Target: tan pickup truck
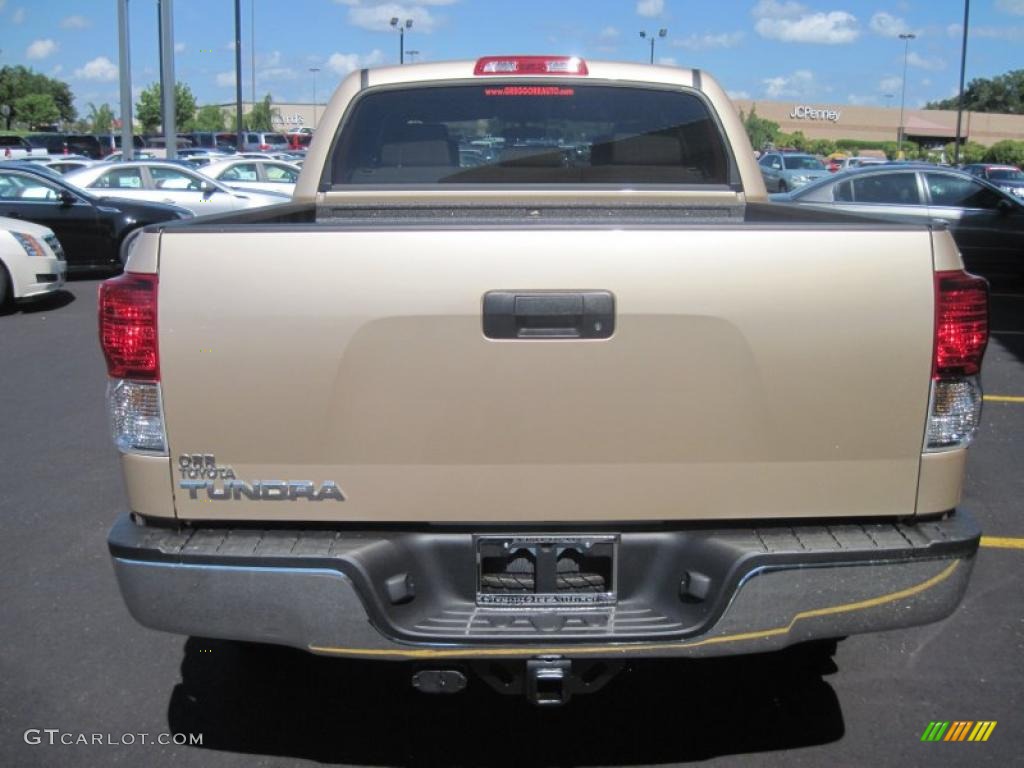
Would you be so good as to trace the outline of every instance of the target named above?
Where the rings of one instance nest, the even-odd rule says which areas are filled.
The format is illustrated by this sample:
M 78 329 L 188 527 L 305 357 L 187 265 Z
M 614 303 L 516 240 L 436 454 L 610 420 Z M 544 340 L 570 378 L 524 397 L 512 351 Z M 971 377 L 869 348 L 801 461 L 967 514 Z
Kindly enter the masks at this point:
M 742 126 L 720 85 L 699 70 L 588 61 L 567 57 L 490 57 L 475 61 L 362 70 L 343 81 L 322 118 L 291 205 L 147 228 L 131 245 L 125 273 L 100 288 L 100 335 L 109 370 L 108 401 L 130 504 L 109 535 L 115 570 L 128 610 L 145 626 L 184 634 L 289 645 L 323 655 L 409 661 L 413 683 L 423 691 L 459 691 L 475 669 L 496 688 L 551 705 L 599 687 L 625 658 L 752 653 L 806 641 L 937 621 L 953 611 L 967 586 L 980 529 L 960 504 L 966 450 L 977 428 L 982 400 L 978 377 L 987 338 L 987 284 L 965 272 L 951 236 L 941 228 L 884 224 L 835 212 L 770 204 Z

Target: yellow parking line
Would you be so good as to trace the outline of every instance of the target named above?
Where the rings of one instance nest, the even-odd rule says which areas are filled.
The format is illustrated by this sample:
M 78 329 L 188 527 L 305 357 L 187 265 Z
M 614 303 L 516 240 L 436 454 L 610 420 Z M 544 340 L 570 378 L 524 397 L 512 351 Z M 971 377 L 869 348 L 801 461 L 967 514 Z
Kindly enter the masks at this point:
M 981 547 L 1019 549 L 1024 550 L 1024 538 L 1018 537 L 1005 537 L 981 536 Z
M 984 401 L 989 402 L 994 402 L 1017 403 L 1024 404 L 1024 396 L 1012 396 L 990 395 L 984 395 Z

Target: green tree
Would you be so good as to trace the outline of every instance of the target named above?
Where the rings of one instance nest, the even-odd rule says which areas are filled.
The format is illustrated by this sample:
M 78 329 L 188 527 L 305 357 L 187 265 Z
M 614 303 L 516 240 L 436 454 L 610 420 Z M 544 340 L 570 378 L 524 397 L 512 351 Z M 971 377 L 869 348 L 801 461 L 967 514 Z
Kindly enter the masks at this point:
M 1024 141 L 1004 140 L 991 145 L 986 152 L 983 158 L 985 162 L 1014 165 L 1020 166 L 1024 164 Z
M 749 115 L 744 115 L 741 109 L 740 117 L 754 150 L 760 150 L 769 145 L 774 144 L 780 133 L 780 127 L 778 123 L 756 116 L 756 104 L 751 109 Z
M 109 104 L 106 103 L 102 104 L 97 108 L 91 101 L 88 105 L 89 109 L 88 119 L 91 125 L 91 132 L 98 134 L 108 134 L 113 132 L 114 114 Z
M 15 100 L 13 107 L 18 116 L 18 122 L 23 123 L 27 128 L 31 129 L 37 126 L 46 126 L 51 124 L 59 118 L 60 112 L 51 95 L 47 93 L 38 93 L 23 96 Z
M 966 163 L 977 163 L 982 162 L 988 148 L 977 142 L 970 141 L 961 143 L 960 152 L 960 161 Z M 945 153 L 947 158 L 951 163 L 955 153 L 955 147 L 954 143 L 950 143 L 945 146 Z
M 223 131 L 225 122 L 223 110 L 218 106 L 214 105 L 206 105 L 200 108 L 192 124 L 192 130 L 203 131 Z
M 971 80 L 964 92 L 964 109 L 973 111 L 1018 114 L 1024 114 L 1024 69 L 1017 69 L 993 78 L 978 78 Z M 957 109 L 958 97 L 927 103 L 925 109 L 936 109 L 953 110 Z
M 161 125 L 162 115 L 162 95 L 160 83 L 154 83 L 142 91 L 139 101 L 136 105 L 136 117 L 142 126 L 144 132 L 152 132 Z M 193 122 L 196 109 L 196 100 L 191 90 L 187 84 L 180 82 L 175 82 L 175 119 L 177 127 L 185 130 Z
M 260 131 L 269 131 L 273 130 L 273 124 L 275 116 L 279 117 L 279 112 L 276 108 L 272 107 L 272 96 L 268 93 L 263 99 L 255 105 L 252 110 L 243 117 L 243 121 L 247 130 Z
M 33 95 L 49 95 L 59 114 L 54 120 L 70 121 L 75 119 L 77 113 L 73 105 L 74 97 L 67 83 L 44 75 L 24 66 L 19 65 L 0 67 L 0 105 L 10 106 L 10 112 L 7 116 L 5 128 L 9 130 L 14 122 L 25 122 L 24 118 L 19 116 L 16 103 L 22 97 Z

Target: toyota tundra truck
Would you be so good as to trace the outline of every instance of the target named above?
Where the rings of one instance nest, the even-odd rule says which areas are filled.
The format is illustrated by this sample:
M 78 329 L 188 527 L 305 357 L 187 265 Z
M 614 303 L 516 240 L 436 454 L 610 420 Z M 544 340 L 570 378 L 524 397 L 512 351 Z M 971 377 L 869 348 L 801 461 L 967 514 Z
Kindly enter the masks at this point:
M 357 71 L 341 83 L 324 114 L 290 204 L 150 227 L 127 247 L 127 271 L 99 288 L 99 328 L 109 375 L 107 399 L 129 502 L 108 536 L 113 565 L 128 610 L 143 626 L 188 635 L 291 646 L 326 656 L 407 662 L 412 683 L 425 692 L 459 691 L 476 672 L 496 688 L 549 706 L 600 687 L 621 664 L 643 657 L 690 657 L 765 652 L 794 644 L 938 621 L 956 609 L 968 582 L 981 531 L 961 502 L 967 448 L 978 428 L 982 399 L 978 376 L 988 336 L 988 284 L 965 272 L 953 239 L 943 227 L 887 224 L 838 212 L 770 204 L 743 126 L 719 83 L 701 70 L 591 61 L 561 56 L 503 56 Z

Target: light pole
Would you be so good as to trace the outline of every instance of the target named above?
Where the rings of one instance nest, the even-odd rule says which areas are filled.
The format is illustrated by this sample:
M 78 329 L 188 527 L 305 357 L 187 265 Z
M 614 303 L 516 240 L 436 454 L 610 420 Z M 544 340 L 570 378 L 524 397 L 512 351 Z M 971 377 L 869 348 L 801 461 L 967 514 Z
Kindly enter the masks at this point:
M 315 131 L 317 123 L 317 87 L 316 89 L 317 74 L 321 69 L 317 67 L 310 67 L 308 71 L 313 74 L 313 104 L 314 110 L 313 123 L 312 127 Z
M 410 62 L 414 62 L 416 56 L 420 54 L 420 51 L 411 49 L 405 52 L 410 58 Z
M 901 96 L 901 106 L 898 133 L 898 141 L 897 156 L 901 155 L 902 151 L 902 145 L 904 134 L 904 117 L 907 67 L 907 63 L 909 48 L 909 41 L 916 38 L 915 33 L 901 33 L 898 38 L 905 42 L 905 49 Z
M 400 33 L 400 64 L 404 64 L 404 34 L 406 29 L 411 29 L 413 23 L 413 19 L 406 19 L 402 23 L 398 17 L 392 17 L 390 20 L 390 24 L 393 28 L 397 28 Z
M 649 39 L 650 43 L 650 63 L 654 65 L 654 56 L 655 42 L 657 38 L 665 38 L 668 32 L 667 28 L 662 28 L 658 30 L 657 34 L 640 31 L 639 34 L 641 38 Z
M 969 0 L 965 0 L 965 4 L 961 58 L 960 74 L 958 98 L 957 121 L 954 155 L 954 164 L 959 166 L 962 135 L 961 133 L 964 96 L 964 86 L 969 16 Z

